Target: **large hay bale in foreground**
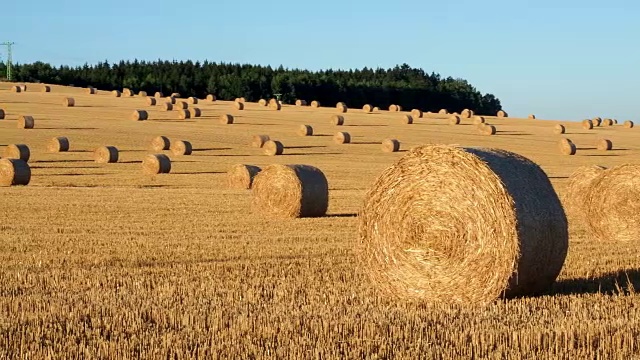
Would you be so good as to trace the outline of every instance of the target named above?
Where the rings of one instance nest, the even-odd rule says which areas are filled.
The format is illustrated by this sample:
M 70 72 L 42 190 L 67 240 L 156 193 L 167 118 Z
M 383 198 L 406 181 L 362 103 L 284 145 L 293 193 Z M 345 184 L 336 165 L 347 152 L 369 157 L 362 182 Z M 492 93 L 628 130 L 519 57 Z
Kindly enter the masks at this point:
M 406 114 L 402 116 L 401 123 L 404 124 L 413 124 L 413 117 L 410 115 Z
M 0 159 L 0 186 L 5 186 L 28 185 L 30 181 L 31 175 L 30 167 L 27 162 L 20 159 Z
M 149 106 L 155 106 L 157 103 L 157 99 L 154 97 L 147 97 L 146 100 L 146 104 Z
M 178 111 L 178 115 L 179 119 L 184 120 L 189 119 L 191 118 L 191 114 L 190 110 L 186 109 L 182 109 Z
M 220 125 L 221 124 L 233 124 L 234 120 L 234 119 L 233 115 L 229 114 L 222 114 L 219 118 Z
M 227 173 L 227 183 L 229 188 L 234 189 L 251 189 L 255 176 L 261 171 L 260 167 L 252 165 L 236 164 L 229 169 Z
M 341 126 L 344 124 L 344 116 L 340 115 L 332 115 L 330 119 L 330 122 L 332 125 Z
M 501 297 L 513 297 L 539 294 L 549 289 L 559 274 L 567 254 L 568 236 L 566 216 L 551 183 L 539 166 L 524 157 L 502 150 L 434 145 L 415 148 L 380 175 L 367 193 L 359 218 L 359 257 L 363 267 L 384 292 L 400 298 L 412 298 L 435 303 L 485 304 Z
M 314 108 L 319 108 L 321 105 L 319 101 L 318 101 L 315 100 L 311 102 L 311 107 Z
M 383 152 L 395 152 L 399 151 L 400 147 L 400 143 L 398 140 L 394 139 L 387 139 L 383 140 L 381 148 Z
M 633 128 L 634 126 L 634 122 L 630 120 L 626 120 L 623 124 L 624 128 Z
M 589 188 L 592 182 L 600 173 L 606 169 L 605 167 L 597 165 L 589 165 L 577 168 L 569 177 L 568 182 L 563 199 L 563 203 L 570 218 L 584 221 L 586 218 L 586 202 Z
M 570 139 L 564 138 L 560 140 L 559 145 L 559 149 L 561 154 L 566 155 L 575 155 L 577 150 L 576 146 L 575 145 Z
M 613 146 L 612 141 L 607 139 L 599 139 L 598 141 L 597 139 L 596 145 L 597 149 L 603 151 L 607 151 L 612 150 Z
M 414 118 L 423 118 L 423 114 L 422 110 L 418 109 L 413 109 L 411 112 L 411 116 Z
M 347 132 L 337 132 L 334 136 L 334 142 L 338 144 L 347 144 L 351 142 L 351 137 L 349 133 Z
M 26 115 L 22 115 L 18 117 L 17 128 L 24 129 L 33 129 L 35 125 L 35 121 L 33 117 L 34 116 Z
M 305 125 L 303 124 L 304 125 L 300 125 L 298 130 L 297 133 L 300 136 L 312 136 L 313 134 L 313 127 L 309 125 Z
M 306 165 L 271 165 L 266 167 L 254 178 L 252 194 L 253 198 L 252 205 L 253 210 L 269 217 L 284 218 L 319 217 L 324 216 L 328 210 L 329 189 L 326 177 L 318 168 Z
M 564 125 L 560 124 L 556 124 L 554 128 L 554 133 L 557 134 L 564 134 L 566 130 Z
M 373 106 L 369 104 L 365 104 L 363 107 L 363 111 L 366 113 L 371 113 L 373 110 Z
M 11 159 L 19 159 L 28 162 L 30 158 L 30 151 L 29 147 L 25 144 L 9 144 L 4 150 L 3 157 Z
M 299 99 L 295 101 L 295 105 L 298 106 L 307 106 L 307 104 L 306 100 L 303 100 Z
M 592 120 L 588 119 L 586 119 L 582 121 L 582 128 L 588 130 L 594 129 L 593 128 L 593 124 Z
M 265 155 L 272 156 L 282 155 L 284 151 L 284 146 L 280 141 L 272 140 L 268 140 L 263 144 L 262 148 Z
M 336 106 L 336 109 L 341 113 L 345 113 L 349 110 L 348 109 L 345 103 L 341 102 L 338 102 Z
M 151 140 L 150 147 L 153 151 L 158 151 L 169 150 L 170 146 L 170 141 L 167 137 L 163 136 L 158 136 Z
M 210 102 L 215 102 L 216 100 L 216 96 L 212 94 L 208 94 L 206 97 L 206 100 Z
M 170 173 L 171 169 L 171 161 L 167 155 L 161 154 L 150 154 L 145 157 L 142 163 L 142 167 L 143 173 L 150 175 L 163 174 Z
M 135 121 L 141 121 L 148 120 L 148 112 L 145 110 L 134 110 L 131 116 L 131 119 Z
M 192 145 L 189 141 L 185 141 L 179 140 L 181 141 L 176 141 L 171 143 L 171 147 L 170 149 L 172 154 L 175 155 L 191 155 L 192 153 Z
M 240 110 L 244 110 L 244 103 L 240 102 L 234 102 L 234 105 L 235 109 Z
M 269 135 L 254 135 L 251 140 L 249 144 L 252 147 L 258 148 L 262 148 L 265 143 L 270 140 L 270 139 Z
M 47 150 L 52 153 L 59 152 L 66 152 L 70 149 L 70 144 L 68 138 L 64 137 L 53 137 L 49 142 L 47 146 Z
M 66 97 L 64 97 L 62 103 L 63 106 L 66 107 L 73 107 L 75 106 L 75 102 L 74 98 Z
M 104 146 L 97 148 L 94 152 L 94 162 L 104 164 L 109 163 L 117 163 L 119 158 L 119 153 L 118 149 L 114 146 Z
M 508 115 L 506 111 L 501 110 L 497 112 L 497 117 L 501 118 L 505 118 L 509 116 Z

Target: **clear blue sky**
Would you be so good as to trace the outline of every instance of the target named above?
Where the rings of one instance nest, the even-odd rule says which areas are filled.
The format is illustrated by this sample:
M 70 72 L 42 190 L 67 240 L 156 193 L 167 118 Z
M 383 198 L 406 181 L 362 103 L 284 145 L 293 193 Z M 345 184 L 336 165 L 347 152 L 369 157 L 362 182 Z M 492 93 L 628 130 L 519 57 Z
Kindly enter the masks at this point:
M 257 1 L 245 0 L 240 2 L 208 0 L 170 1 L 15 0 L 3 5 L 0 23 L 0 41 L 15 41 L 14 60 L 20 63 L 38 61 L 74 65 L 126 59 L 186 59 L 278 65 L 316 70 L 330 68 L 390 67 L 404 63 L 443 75 L 467 79 L 480 91 L 493 93 L 501 99 L 504 108 L 512 115 L 536 114 L 539 118 L 578 119 L 596 116 L 640 120 L 640 106 L 636 105 L 640 96 L 640 2 L 633 0 L 449 0 L 435 1 L 401 0 L 382 2 L 359 0 L 329 0 L 309 2 L 288 0 Z

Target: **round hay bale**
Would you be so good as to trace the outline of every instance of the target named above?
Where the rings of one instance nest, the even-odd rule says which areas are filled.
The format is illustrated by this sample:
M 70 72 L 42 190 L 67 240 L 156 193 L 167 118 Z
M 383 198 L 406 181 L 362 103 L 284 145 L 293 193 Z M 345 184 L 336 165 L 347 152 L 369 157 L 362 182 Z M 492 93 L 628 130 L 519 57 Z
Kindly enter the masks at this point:
M 423 118 L 423 114 L 422 110 L 418 109 L 413 109 L 411 112 L 411 116 L 414 118 Z
M 27 86 L 26 84 L 22 84 L 20 85 L 19 85 L 22 92 L 26 92 L 27 90 Z
M 458 115 L 451 115 L 453 116 L 449 117 L 449 124 L 452 125 L 456 125 L 460 124 L 461 119 L 460 118 Z
M 395 112 L 399 111 L 398 108 L 398 106 L 394 104 L 391 104 L 388 109 L 389 112 Z
M 397 111 L 399 112 L 403 111 L 403 109 L 401 105 L 397 105 Z
M 387 139 L 383 140 L 382 145 L 381 147 L 383 152 L 395 152 L 399 151 L 400 147 L 400 143 L 398 140 L 394 139 Z
M 589 165 L 577 168 L 569 177 L 563 200 L 567 213 L 571 218 L 580 219 L 586 219 L 586 203 L 588 191 L 593 180 L 606 168 L 598 165 Z
M 609 127 L 613 125 L 614 123 L 612 119 L 605 119 L 604 121 L 603 119 L 602 126 L 604 126 Z
M 337 132 L 334 136 L 334 142 L 338 144 L 346 144 L 350 143 L 351 137 L 349 133 L 345 132 Z
M 594 127 L 600 127 L 603 121 L 601 118 L 597 117 L 593 119 L 592 118 L 592 122 Z M 607 120 L 611 121 L 611 119 L 605 119 L 604 121 L 606 122 Z
M 172 154 L 177 156 L 178 155 L 191 155 L 192 153 L 192 145 L 189 141 L 185 141 L 179 140 L 181 141 L 176 141 L 171 143 L 171 147 L 170 149 Z
M 501 110 L 497 112 L 497 117 L 501 118 L 505 118 L 509 116 L 508 115 L 506 111 Z
M 479 128 L 481 134 L 491 136 L 496 134 L 496 127 L 492 125 L 487 124 L 483 124 L 485 125 Z
M 623 125 L 625 129 L 626 128 L 633 128 L 634 126 L 634 122 L 630 120 L 626 120 Z
M 348 110 L 347 106 L 342 102 L 338 102 L 340 103 L 337 103 L 336 108 L 340 113 L 346 113 Z
M 613 144 L 612 146 L 612 141 L 607 139 L 598 139 L 596 145 L 597 145 L 597 149 L 601 151 L 607 151 L 612 150 Z
M 259 166 L 241 164 L 237 164 L 232 166 L 227 173 L 227 183 L 229 188 L 234 189 L 251 189 L 253 181 L 256 176 L 261 170 Z
M 43 85 L 42 88 L 42 92 L 49 93 L 47 92 L 51 92 L 51 87 L 47 85 Z
M 461 111 L 460 116 L 463 118 L 471 118 L 471 111 L 469 109 L 465 109 Z
M 155 106 L 157 103 L 157 99 L 154 97 L 147 97 L 146 100 L 147 105 L 150 106 Z
M 603 121 L 604 120 L 600 117 L 595 117 L 591 120 L 594 122 L 595 125 L 595 122 L 599 122 L 599 123 Z
M 179 110 L 183 110 L 188 109 L 188 104 L 185 102 L 181 101 L 177 101 L 174 106 L 174 109 Z
M 148 112 L 145 110 L 134 110 L 131 116 L 131 119 L 135 121 L 143 121 L 148 119 Z
M 244 97 L 240 97 L 238 100 L 239 102 L 244 103 L 246 102 L 246 99 Z
M 104 164 L 109 163 L 117 163 L 119 158 L 119 152 L 117 148 L 113 146 L 105 146 L 97 148 L 94 152 L 94 162 Z
M 244 110 L 244 104 L 240 102 L 234 102 L 234 105 L 235 109 L 240 110 Z
M 373 110 L 373 112 L 377 112 L 380 111 L 379 107 L 374 107 Z
M 68 138 L 64 137 L 53 137 L 49 142 L 47 146 L 48 151 L 53 153 L 58 152 L 66 152 L 69 150 L 70 146 Z
M 559 147 L 560 153 L 564 155 L 575 155 L 576 153 L 576 146 L 570 139 L 564 138 L 560 140 Z
M 13 86 L 10 88 L 11 92 L 18 93 L 22 92 L 22 89 L 18 86 Z
M 194 97 L 189 97 L 187 100 L 188 103 L 191 104 L 198 104 L 198 98 Z
M 117 90 L 113 90 L 112 93 L 113 96 L 116 97 L 121 97 L 121 92 Z
M 128 96 L 132 96 L 134 95 L 133 91 L 129 90 L 131 89 L 125 88 L 122 91 L 122 95 L 125 96 L 130 97 Z
M 176 104 L 176 98 L 172 96 L 170 96 L 166 98 L 167 102 L 173 105 Z
M 613 124 L 617 125 L 618 123 L 617 119 L 613 119 Z
M 75 102 L 74 98 L 66 97 L 64 97 L 62 103 L 64 107 L 71 107 L 75 106 Z
M 403 124 L 413 124 L 413 117 L 410 115 L 406 114 L 402 116 L 402 120 L 401 120 Z
M 96 89 L 92 87 L 89 87 L 84 90 L 85 93 L 91 95 L 95 95 L 97 93 L 97 89 Z
M 173 109 L 173 104 L 169 102 L 165 102 L 162 107 L 164 109 L 162 110 L 168 111 L 172 111 Z
M 170 173 L 171 169 L 171 161 L 167 155 L 161 154 L 150 154 L 143 159 L 142 166 L 143 173 L 150 175 L 163 174 Z
M 366 113 L 370 113 L 374 110 L 373 109 L 372 105 L 368 104 L 365 104 L 362 109 Z
M 158 136 L 151 140 L 150 147 L 153 151 L 159 152 L 157 151 L 169 150 L 170 146 L 170 141 L 167 137 L 163 136 Z
M 295 105 L 298 106 L 307 106 L 307 104 L 306 100 L 304 100 L 298 99 L 297 101 L 296 99 Z
M 1 109 L 0 107 L 0 120 L 5 119 L 6 114 L 4 110 L 5 109 Z
M 190 110 L 192 114 L 190 114 L 194 117 L 200 117 L 202 116 L 202 112 L 200 108 L 194 107 L 193 106 Z
M 268 104 L 267 100 L 265 99 L 260 99 L 258 103 L 261 106 L 267 106 Z
M 485 122 L 485 118 L 481 116 L 475 116 L 473 122 L 474 125 L 484 124 Z
M 181 98 L 181 94 L 176 92 L 175 92 L 171 94 L 170 97 L 178 99 L 179 98 Z
M 262 148 L 265 143 L 270 140 L 270 139 L 269 135 L 253 135 L 249 144 L 252 147 L 258 148 Z
M 312 126 L 308 125 L 300 125 L 298 130 L 297 133 L 300 136 L 312 136 L 313 134 L 313 130 Z
M 433 303 L 456 304 L 487 304 L 497 299 L 539 294 L 549 289 L 559 274 L 567 254 L 568 242 L 567 220 L 561 204 L 548 178 L 538 165 L 519 155 L 504 150 L 436 145 L 416 147 L 382 173 L 367 193 L 359 218 L 359 258 L 362 265 L 382 291 L 400 298 L 413 298 Z
M 529 114 L 528 117 L 528 119 L 536 119 L 536 116 L 533 114 Z
M 160 98 L 164 97 L 163 93 L 159 91 L 157 91 L 156 93 L 155 91 L 154 97 L 156 98 Z
M 554 133 L 557 134 L 564 134 L 566 130 L 564 125 L 560 124 L 556 124 L 554 128 Z
M 27 162 L 20 159 L 0 159 L 0 186 L 5 186 L 28 185 L 30 181 L 31 175 L 30 167 Z
M 33 117 L 33 116 L 26 115 L 22 115 L 18 117 L 17 128 L 24 129 L 33 129 L 35 125 L 35 121 Z
M 592 120 L 588 119 L 582 121 L 582 128 L 588 130 L 593 129 L 593 124 Z
M 186 109 L 182 109 L 178 111 L 179 119 L 184 120 L 189 119 L 191 118 L 191 114 L 190 110 Z
M 206 100 L 210 102 L 215 102 L 216 100 L 216 96 L 212 94 L 208 94 L 206 97 Z
M 233 124 L 234 120 L 234 119 L 233 115 L 229 114 L 222 114 L 219 118 L 219 122 L 222 124 Z
M 344 117 L 341 115 L 332 115 L 330 121 L 330 122 L 332 125 L 341 126 L 344 124 Z
M 273 110 L 280 111 L 282 107 L 281 103 L 277 102 L 274 102 L 269 104 L 269 108 Z
M 284 151 L 284 147 L 282 143 L 280 141 L 272 140 L 268 140 L 263 144 L 262 148 L 265 155 L 271 156 L 282 155 Z
M 311 102 L 311 107 L 313 108 L 317 108 L 321 107 L 321 105 L 319 101 L 317 101 L 315 100 Z
M 147 97 L 147 92 L 145 91 L 139 91 L 138 94 L 138 96 L 143 97 Z
M 440 109 L 438 113 L 444 115 L 444 114 L 448 114 L 448 110 L 446 109 Z
M 30 150 L 28 146 L 24 144 L 9 144 L 4 150 L 4 157 L 11 159 L 19 159 L 28 162 L 30 158 Z
M 306 165 L 271 165 L 264 168 L 254 179 L 252 193 L 252 208 L 257 212 L 269 217 L 280 218 L 320 217 L 325 215 L 328 209 L 329 189 L 326 177 L 318 168 Z

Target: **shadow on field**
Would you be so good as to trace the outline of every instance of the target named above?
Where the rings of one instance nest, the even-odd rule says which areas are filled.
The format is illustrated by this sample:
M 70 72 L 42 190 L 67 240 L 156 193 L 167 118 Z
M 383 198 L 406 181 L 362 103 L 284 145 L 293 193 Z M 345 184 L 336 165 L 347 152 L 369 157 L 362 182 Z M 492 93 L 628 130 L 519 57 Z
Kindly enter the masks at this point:
M 550 176 L 547 178 L 552 179 L 567 179 L 570 177 L 566 176 Z
M 266 126 L 276 126 L 280 124 L 272 124 L 258 123 L 240 122 L 235 122 L 232 124 L 237 125 L 249 125 Z
M 359 215 L 356 213 L 339 213 L 337 214 L 329 214 L 325 215 L 325 217 L 330 218 L 351 218 L 356 217 Z
M 286 152 L 281 155 L 283 156 L 309 156 L 328 155 L 341 155 L 342 153 L 333 152 L 317 153 L 286 153 Z
M 66 173 L 64 174 L 48 174 L 45 176 L 98 176 L 111 175 L 113 174 L 105 173 Z
M 358 145 L 381 145 L 381 142 L 351 142 L 351 144 Z
M 64 169 L 68 170 L 81 169 L 98 169 L 101 167 L 99 166 L 74 166 L 70 167 L 58 166 L 32 166 L 29 168 L 34 169 Z
M 582 156 L 593 157 L 607 157 L 620 156 L 616 154 L 587 154 Z
M 501 131 L 497 130 L 496 133 L 497 135 L 501 135 L 520 136 L 530 136 L 533 134 L 520 132 L 514 131 Z
M 118 161 L 118 163 L 123 164 L 134 164 L 141 163 L 143 162 L 139 160 L 137 161 L 133 160 L 135 161 Z
M 325 134 L 315 134 L 311 136 L 318 137 L 333 137 L 333 135 Z
M 595 278 L 587 279 L 566 279 L 555 282 L 550 294 L 557 295 L 570 295 L 593 294 L 605 294 L 609 295 L 618 294 L 625 294 L 640 291 L 640 269 L 632 269 L 630 270 L 622 270 L 615 272 L 605 274 Z
M 375 124 L 376 125 L 368 124 L 359 124 L 351 125 L 347 124 L 342 126 L 351 127 L 386 127 L 389 125 Z
M 597 150 L 597 148 L 595 147 L 580 147 L 578 148 L 577 146 L 576 150 Z
M 328 146 L 288 146 L 287 149 L 302 149 L 319 148 L 325 148 Z
M 66 152 L 73 153 L 85 153 L 92 152 L 94 151 L 88 150 L 69 150 Z
M 84 162 L 94 162 L 94 160 L 35 160 L 37 161 L 33 161 L 33 163 L 65 163 Z
M 98 130 L 98 128 L 92 127 L 36 127 L 33 129 L 42 130 Z
M 208 151 L 225 150 L 232 150 L 232 148 L 224 147 L 226 148 L 204 148 L 192 149 L 192 152 L 201 152 Z
M 207 171 L 194 171 L 192 172 L 171 172 L 171 174 L 182 175 L 190 175 L 209 174 L 225 174 L 225 172 Z

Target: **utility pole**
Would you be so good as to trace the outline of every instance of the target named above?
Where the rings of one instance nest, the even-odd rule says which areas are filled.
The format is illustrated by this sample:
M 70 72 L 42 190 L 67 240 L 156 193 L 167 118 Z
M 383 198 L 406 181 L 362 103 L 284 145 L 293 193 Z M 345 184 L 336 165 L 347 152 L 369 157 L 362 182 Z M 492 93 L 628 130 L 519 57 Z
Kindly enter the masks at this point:
M 5 43 L 0 43 L 0 45 L 7 46 L 7 64 L 6 75 L 7 81 L 11 81 L 12 79 L 12 46 L 16 43 L 12 42 L 3 42 Z

